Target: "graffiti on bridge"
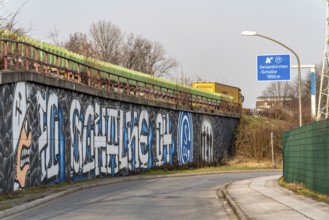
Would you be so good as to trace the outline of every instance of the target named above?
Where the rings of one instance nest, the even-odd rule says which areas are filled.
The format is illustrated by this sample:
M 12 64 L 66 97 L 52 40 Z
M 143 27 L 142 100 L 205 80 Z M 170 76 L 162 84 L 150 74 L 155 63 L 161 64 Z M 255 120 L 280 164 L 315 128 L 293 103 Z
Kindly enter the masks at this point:
M 30 157 L 31 137 L 31 133 L 30 124 L 27 119 L 27 99 L 25 83 L 18 83 L 16 87 L 14 95 L 12 120 L 13 132 L 12 136 L 13 142 L 13 151 L 15 155 L 14 173 L 15 171 L 14 187 L 13 185 L 14 190 L 25 187 L 25 180 L 30 168 Z
M 112 175 L 124 175 L 134 172 L 174 163 L 185 164 L 194 161 L 194 156 L 206 162 L 214 162 L 214 142 L 221 144 L 219 136 L 214 139 L 214 117 L 205 115 L 196 117 L 195 125 L 191 113 L 175 111 L 105 100 L 49 88 L 42 86 L 30 86 L 34 84 L 23 82 L 19 82 L 13 88 L 12 113 L 12 157 L 14 161 L 12 172 L 13 182 L 12 190 L 16 190 L 34 184 L 44 184 L 60 182 L 67 180 L 76 181 L 93 177 Z M 216 123 L 220 125 L 220 120 L 216 119 Z
M 203 161 L 210 162 L 210 163 L 213 162 L 213 125 L 210 117 L 208 116 L 204 116 L 202 117 L 201 128 L 201 157 Z
M 95 176 L 108 174 L 112 175 L 116 174 L 125 169 L 132 171 L 142 168 L 151 168 L 153 165 L 153 126 L 148 111 L 144 109 L 139 112 L 135 110 L 133 111 L 125 111 L 119 108 L 102 107 L 97 103 L 94 105 L 88 105 L 87 109 L 83 112 L 79 99 L 74 99 L 71 105 L 70 114 L 71 154 L 71 168 L 72 176 L 86 174 Z M 174 153 L 174 141 L 171 126 L 172 122 L 170 114 L 163 115 L 159 113 L 156 120 L 156 166 L 168 163 L 172 163 L 172 156 Z
M 178 159 L 179 163 L 183 164 L 194 161 L 193 160 L 193 125 L 191 113 L 185 112 L 180 112 L 178 122 Z

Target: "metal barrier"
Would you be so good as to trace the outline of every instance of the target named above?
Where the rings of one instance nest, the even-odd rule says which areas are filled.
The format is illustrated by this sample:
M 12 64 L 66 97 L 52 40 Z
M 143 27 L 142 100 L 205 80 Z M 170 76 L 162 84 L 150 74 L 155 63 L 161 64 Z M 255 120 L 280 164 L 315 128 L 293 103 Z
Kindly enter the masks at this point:
M 315 122 L 283 133 L 283 173 L 284 177 L 287 182 L 294 182 L 303 183 L 308 188 L 321 193 L 329 194 L 329 118 L 328 120 Z
M 67 54 L 60 54 L 47 50 L 26 42 L 4 39 L 0 39 L 0 45 L 2 49 L 0 52 L 0 70 L 16 70 L 33 71 L 44 74 L 48 76 L 72 81 L 76 83 L 80 83 L 92 87 L 105 90 L 110 93 L 111 92 L 133 96 L 143 97 L 147 99 L 152 99 L 180 105 L 199 107 L 216 112 L 225 112 L 229 113 L 240 114 L 241 108 L 239 104 L 231 102 L 225 100 L 224 94 L 222 98 L 216 94 L 208 94 L 202 91 L 194 92 L 192 88 L 187 87 L 178 89 L 171 86 L 162 85 L 160 79 L 153 81 L 160 81 L 158 84 L 150 82 L 146 80 L 138 80 L 137 77 L 127 77 L 122 74 L 108 71 L 97 66 L 97 63 L 77 61 L 76 57 L 69 58 Z

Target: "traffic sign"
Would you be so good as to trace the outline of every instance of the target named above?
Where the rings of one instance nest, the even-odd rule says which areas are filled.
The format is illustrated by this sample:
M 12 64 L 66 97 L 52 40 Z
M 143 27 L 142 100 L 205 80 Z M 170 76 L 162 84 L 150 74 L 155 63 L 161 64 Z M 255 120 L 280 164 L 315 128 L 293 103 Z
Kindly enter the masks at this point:
M 285 81 L 290 80 L 290 55 L 261 55 L 257 56 L 257 81 Z

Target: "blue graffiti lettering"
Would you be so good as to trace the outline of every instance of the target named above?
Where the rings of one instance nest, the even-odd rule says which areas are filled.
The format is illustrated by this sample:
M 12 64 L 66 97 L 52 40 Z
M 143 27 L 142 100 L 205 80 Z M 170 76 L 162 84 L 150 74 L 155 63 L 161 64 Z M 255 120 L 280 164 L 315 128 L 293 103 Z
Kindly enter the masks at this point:
M 50 94 L 48 98 L 39 91 L 37 92 L 38 108 L 38 112 L 39 128 L 40 134 L 38 138 L 40 160 L 41 164 L 41 181 L 45 181 L 48 183 L 55 182 L 59 182 L 63 181 L 65 177 L 64 150 L 65 146 L 63 129 L 63 114 L 61 109 L 58 103 L 58 97 L 54 93 Z
M 89 104 L 84 114 L 79 100 L 75 99 L 71 104 L 70 117 L 71 145 L 71 176 L 75 179 L 79 179 L 89 177 L 92 175 L 96 176 L 100 175 L 114 175 L 125 169 L 133 170 L 143 168 L 150 168 L 152 165 L 152 128 L 148 112 L 144 109 L 139 115 L 137 111 L 133 112 L 129 111 L 125 113 L 121 109 L 102 108 L 96 103 L 94 108 Z
M 190 113 L 186 112 L 180 112 L 179 116 L 178 125 L 178 159 L 179 163 L 185 164 L 185 163 L 194 161 L 193 160 L 193 130 L 192 117 Z
M 160 166 L 168 163 L 172 164 L 173 160 L 173 157 L 175 149 L 175 145 L 174 138 L 172 132 L 172 123 L 171 118 L 169 114 L 162 115 L 160 112 L 157 116 L 156 121 L 156 155 L 157 157 L 156 166 Z

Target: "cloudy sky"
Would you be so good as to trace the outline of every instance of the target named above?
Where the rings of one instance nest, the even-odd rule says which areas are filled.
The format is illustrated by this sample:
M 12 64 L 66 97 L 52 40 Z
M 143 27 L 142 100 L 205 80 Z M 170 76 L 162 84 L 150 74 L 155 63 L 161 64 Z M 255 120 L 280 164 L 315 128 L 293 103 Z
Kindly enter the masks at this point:
M 118 26 L 126 33 L 140 34 L 151 40 L 160 42 L 165 48 L 168 55 L 174 57 L 180 63 L 184 73 L 195 79 L 199 77 L 206 81 L 214 81 L 240 87 L 245 97 L 244 107 L 255 108 L 255 100 L 267 86 L 269 82 L 256 82 L 256 56 L 264 54 L 291 54 L 291 63 L 296 64 L 295 56 L 278 44 L 262 38 L 241 36 L 241 32 L 245 30 L 252 30 L 280 41 L 294 50 L 299 56 L 302 64 L 321 64 L 324 47 L 325 29 L 325 0 L 184 0 L 58 0 L 54 1 L 44 0 L 7 0 L 5 6 L 0 12 L 5 14 L 15 10 L 24 4 L 18 17 L 19 24 L 23 26 L 32 26 L 30 36 L 45 41 L 51 41 L 48 37 L 50 32 L 58 29 L 62 40 L 66 40 L 70 33 L 81 32 L 87 32 L 91 23 L 105 19 L 110 21 Z M 292 79 L 297 75 L 297 71 L 292 69 Z M 305 77 L 308 70 L 302 70 Z

